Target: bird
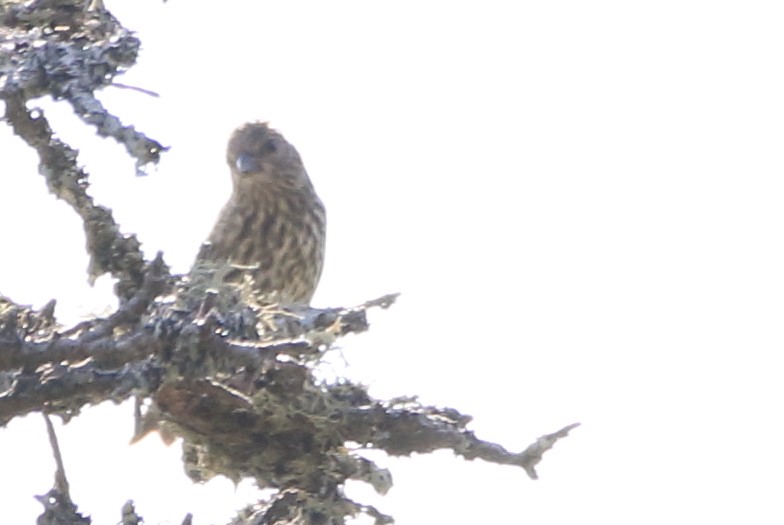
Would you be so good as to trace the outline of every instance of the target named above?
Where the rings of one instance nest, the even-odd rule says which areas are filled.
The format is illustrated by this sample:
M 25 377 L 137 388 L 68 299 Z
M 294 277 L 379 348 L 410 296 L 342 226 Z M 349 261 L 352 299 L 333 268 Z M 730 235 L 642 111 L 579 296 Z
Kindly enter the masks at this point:
M 205 263 L 230 267 L 222 276 L 223 281 L 239 283 L 248 274 L 255 294 L 284 304 L 309 305 L 320 279 L 324 263 L 326 224 L 326 209 L 317 194 L 296 148 L 266 122 L 250 122 L 237 127 L 227 143 L 226 160 L 230 169 L 233 186 L 231 196 L 222 209 L 211 232 L 196 258 L 194 269 Z

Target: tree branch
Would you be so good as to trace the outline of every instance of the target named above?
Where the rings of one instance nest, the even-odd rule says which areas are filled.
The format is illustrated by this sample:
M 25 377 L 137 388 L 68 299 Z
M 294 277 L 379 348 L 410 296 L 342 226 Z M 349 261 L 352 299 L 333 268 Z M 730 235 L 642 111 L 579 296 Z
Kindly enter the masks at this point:
M 82 120 L 95 127 L 100 135 L 115 137 L 137 161 L 137 169 L 151 162 L 157 162 L 165 148 L 108 113 L 94 95 L 95 90 L 111 84 L 114 77 L 135 63 L 140 42 L 99 3 L 80 0 L 35 0 L 30 2 L 5 2 L 0 5 L 0 97 L 5 103 L 5 119 L 20 137 L 37 152 L 40 160 L 39 169 L 52 193 L 69 204 L 83 219 L 90 262 L 88 272 L 90 282 L 107 272 L 119 280 L 115 289 L 122 300 L 132 296 L 141 285 L 144 263 L 140 245 L 135 236 L 121 233 L 108 208 L 96 205 L 87 193 L 88 174 L 77 165 L 77 151 L 56 138 L 41 110 L 28 110 L 25 103 L 33 98 L 50 94 L 55 100 L 65 98 Z
M 83 220 L 90 262 L 88 272 L 91 282 L 107 271 L 118 280 L 116 289 L 120 298 L 127 299 L 142 285 L 144 261 L 139 242 L 134 235 L 123 235 L 108 208 L 95 204 L 86 191 L 88 175 L 77 163 L 77 151 L 54 137 L 51 128 L 41 110 L 28 111 L 21 94 L 6 96 L 5 119 L 10 123 L 15 133 L 37 151 L 40 160 L 39 171 L 45 178 L 50 191 L 73 208 Z
M 12 97 L 19 97 L 23 100 L 49 95 L 56 99 L 64 98 L 68 100 L 77 116 L 87 123 L 95 127 L 99 135 L 112 137 L 125 146 L 129 154 L 137 160 L 137 169 L 149 163 L 157 163 L 164 148 L 157 142 L 136 131 L 132 126 L 124 126 L 118 118 L 108 113 L 94 95 L 95 91 L 113 83 L 114 78 L 136 62 L 140 45 L 139 39 L 126 29 L 103 7 L 102 2 L 86 2 L 82 0 L 37 0 L 29 2 L 3 2 L 0 8 L 0 98 L 7 101 Z
M 37 519 L 37 524 L 68 525 L 88 525 L 92 520 L 83 516 L 77 511 L 77 507 L 72 501 L 57 437 L 51 420 L 45 412 L 43 415 L 56 465 L 55 472 L 55 480 L 53 488 L 44 496 L 35 497 L 44 507 L 44 513 Z
M 3 426 L 15 417 L 40 410 L 46 406 L 49 412 L 61 415 L 67 420 L 79 413 L 83 406 L 89 404 L 97 404 L 107 400 L 121 402 L 135 393 L 155 391 L 161 381 L 162 370 L 149 362 L 143 361 L 119 369 L 107 371 L 90 364 L 49 367 L 35 373 L 17 376 L 11 389 L 0 395 L 0 426 Z

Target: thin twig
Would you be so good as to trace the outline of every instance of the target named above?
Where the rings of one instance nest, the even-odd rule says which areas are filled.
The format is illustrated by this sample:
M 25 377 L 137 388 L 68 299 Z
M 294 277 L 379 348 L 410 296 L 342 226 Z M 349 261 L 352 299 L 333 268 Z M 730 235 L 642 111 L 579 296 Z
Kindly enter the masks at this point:
M 53 453 L 56 465 L 55 480 L 55 489 L 70 499 L 69 486 L 66 476 L 61 453 L 55 430 L 50 418 L 46 412 L 42 413 L 45 422 L 50 443 Z
M 365 309 L 373 307 L 381 307 L 382 309 L 386 309 L 390 307 L 396 300 L 400 295 L 400 293 L 390 293 L 372 300 L 366 301 L 361 307 Z
M 157 98 L 160 98 L 160 94 L 156 92 L 147 89 L 116 82 L 112 82 L 112 84 L 109 84 L 109 87 L 113 87 L 135 91 L 139 92 L 146 95 Z

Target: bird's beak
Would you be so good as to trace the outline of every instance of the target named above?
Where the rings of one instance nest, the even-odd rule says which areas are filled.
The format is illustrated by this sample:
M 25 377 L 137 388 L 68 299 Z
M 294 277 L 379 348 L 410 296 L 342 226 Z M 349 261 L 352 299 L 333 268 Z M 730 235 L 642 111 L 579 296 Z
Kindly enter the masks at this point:
M 235 166 L 237 170 L 240 174 L 246 174 L 255 172 L 259 171 L 260 166 L 255 157 L 245 153 L 240 153 L 237 157 L 235 162 Z

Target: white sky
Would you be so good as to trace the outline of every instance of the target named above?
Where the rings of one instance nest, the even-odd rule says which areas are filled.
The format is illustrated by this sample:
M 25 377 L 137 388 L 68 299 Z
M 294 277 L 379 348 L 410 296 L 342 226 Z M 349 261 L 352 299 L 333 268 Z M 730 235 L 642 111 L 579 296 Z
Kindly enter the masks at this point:
M 404 293 L 395 308 L 374 314 L 372 332 L 347 339 L 334 367 L 348 360 L 350 377 L 370 383 L 376 396 L 420 394 L 424 402 L 453 406 L 476 417 L 472 426 L 479 436 L 520 451 L 538 436 L 579 420 L 584 425 L 548 453 L 539 469 L 541 481 L 529 481 L 521 470 L 456 459 L 448 453 L 402 460 L 377 457 L 394 472 L 395 488 L 383 499 L 351 486 L 348 493 L 393 514 L 400 523 L 781 523 L 784 470 L 781 359 L 784 306 L 784 82 L 781 2 L 668 1 L 432 2 L 241 2 L 201 3 L 115 0 L 106 2 L 144 41 L 140 65 L 118 80 L 161 93 L 159 100 L 126 90 L 106 90 L 101 99 L 124 120 L 172 147 L 156 171 L 140 179 L 120 146 L 91 136 L 66 109 L 41 100 L 60 135 L 80 148 L 98 201 L 113 208 L 125 231 L 138 233 L 149 256 L 161 248 L 175 270 L 185 272 L 231 187 L 222 154 L 230 129 L 247 120 L 270 119 L 299 149 L 329 213 L 328 263 L 315 303 L 324 306 L 350 305 L 393 290 Z M 187 510 L 195 511 L 197 525 L 223 521 L 243 499 L 227 481 L 192 488 L 181 472 L 178 447 L 166 449 L 153 438 L 129 449 L 130 407 L 95 408 L 59 432 L 75 501 L 99 523 L 116 523 L 124 499 L 133 498 L 149 523 L 179 523 Z M 56 296 L 64 321 L 111 305 L 110 282 L 86 286 L 80 222 L 71 210 L 48 195 L 34 155 L 0 126 L 1 293 L 37 307 Z M 51 487 L 53 467 L 41 417 L 36 414 L 0 430 L 0 522 L 30 524 L 40 508 L 31 497 Z

